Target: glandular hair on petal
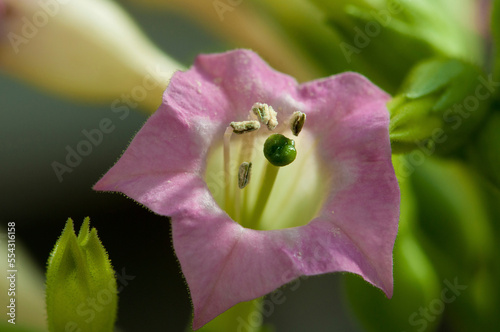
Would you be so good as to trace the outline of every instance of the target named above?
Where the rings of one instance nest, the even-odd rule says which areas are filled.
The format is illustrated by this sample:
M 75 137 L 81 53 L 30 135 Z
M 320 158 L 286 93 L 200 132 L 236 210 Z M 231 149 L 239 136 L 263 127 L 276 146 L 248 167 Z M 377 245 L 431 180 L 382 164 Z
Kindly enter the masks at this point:
M 230 125 L 233 129 L 234 134 L 243 134 L 245 133 L 254 131 L 259 129 L 260 125 L 259 121 L 253 120 L 249 120 L 251 121 L 231 122 Z

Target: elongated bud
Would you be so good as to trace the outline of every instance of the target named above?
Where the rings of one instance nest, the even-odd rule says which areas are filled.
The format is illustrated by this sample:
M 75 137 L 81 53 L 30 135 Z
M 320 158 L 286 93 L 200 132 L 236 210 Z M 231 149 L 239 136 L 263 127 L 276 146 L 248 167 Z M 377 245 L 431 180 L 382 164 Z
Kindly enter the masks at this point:
M 245 188 L 248 184 L 250 180 L 252 164 L 251 162 L 244 162 L 240 165 L 238 175 L 238 185 L 240 189 L 241 189 Z
M 0 62 L 4 71 L 24 81 L 56 94 L 89 102 L 122 104 L 152 112 L 156 110 L 171 77 L 175 70 L 184 69 L 181 65 L 161 52 L 145 37 L 127 14 L 114 1 L 102 0 L 54 0 L 50 1 L 18 0 L 3 0 L 9 14 L 5 19 L 0 16 Z
M 231 122 L 230 125 L 233 129 L 234 134 L 242 134 L 258 130 L 260 128 L 260 124 L 258 121 L 250 120 L 251 121 Z
M 89 217 L 84 220 L 77 238 L 74 231 L 72 219 L 68 220 L 61 236 L 57 241 L 48 261 L 47 273 L 46 300 L 48 320 L 48 327 L 50 332 L 68 331 L 98 331 L 109 332 L 113 331 L 117 308 L 117 285 L 113 269 L 105 249 L 97 236 L 96 228 L 89 230 Z M 81 307 L 93 305 L 99 305 L 99 310 L 94 310 L 94 315 L 90 317 L 81 313 Z

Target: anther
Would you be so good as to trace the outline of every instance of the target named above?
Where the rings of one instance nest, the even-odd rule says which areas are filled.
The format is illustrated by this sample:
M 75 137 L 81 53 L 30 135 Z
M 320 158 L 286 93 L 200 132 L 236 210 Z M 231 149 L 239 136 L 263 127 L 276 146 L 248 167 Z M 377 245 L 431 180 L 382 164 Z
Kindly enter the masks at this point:
M 260 124 L 259 122 L 254 120 L 249 120 L 251 121 L 231 122 L 230 125 L 233 129 L 234 134 L 243 134 L 245 133 L 254 131 L 259 129 L 260 128 Z
M 306 114 L 299 111 L 297 111 L 293 113 L 293 114 L 290 121 L 290 127 L 293 134 L 293 135 L 298 136 L 298 135 L 301 131 L 304 125 L 306 118 Z
M 242 189 L 246 187 L 250 180 L 252 164 L 251 162 L 244 162 L 240 165 L 238 175 L 238 185 L 240 189 Z
M 269 130 L 274 130 L 278 124 L 277 117 L 277 112 L 270 106 L 266 104 L 262 103 L 256 103 L 252 106 L 252 110 L 254 114 L 258 117 L 259 121 L 267 126 Z

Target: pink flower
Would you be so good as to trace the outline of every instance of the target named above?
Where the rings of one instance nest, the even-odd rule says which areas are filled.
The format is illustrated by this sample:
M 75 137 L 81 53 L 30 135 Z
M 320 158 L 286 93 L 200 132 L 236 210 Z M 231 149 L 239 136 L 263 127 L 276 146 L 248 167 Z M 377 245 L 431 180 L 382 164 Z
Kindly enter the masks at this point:
M 191 70 L 175 73 L 163 97 L 163 103 L 139 132 L 121 158 L 95 186 L 96 190 L 122 192 L 160 215 L 171 216 L 174 247 L 189 287 L 194 307 L 194 328 L 200 327 L 235 304 L 262 296 L 302 275 L 314 275 L 339 271 L 357 273 L 391 297 L 393 291 L 392 252 L 398 226 L 399 210 L 399 190 L 391 160 L 391 151 L 388 131 L 389 115 L 385 105 L 390 97 L 362 76 L 354 73 L 346 73 L 299 85 L 293 78 L 273 70 L 252 51 L 237 50 L 221 54 L 200 55 Z M 297 157 L 292 164 L 281 168 L 272 192 L 266 205 L 259 205 L 257 198 L 266 162 L 262 155 L 262 140 L 274 132 L 290 136 L 289 117 L 296 111 L 304 112 L 308 117 L 303 130 L 296 139 Z M 230 122 L 248 120 L 249 111 L 256 102 L 266 103 L 277 111 L 278 127 L 272 132 L 263 127 L 253 133 L 231 136 L 229 177 L 225 177 L 222 142 Z M 239 189 L 235 178 L 238 166 L 246 156 L 253 163 L 251 180 L 246 189 Z M 249 152 L 240 150 L 248 146 L 255 147 Z

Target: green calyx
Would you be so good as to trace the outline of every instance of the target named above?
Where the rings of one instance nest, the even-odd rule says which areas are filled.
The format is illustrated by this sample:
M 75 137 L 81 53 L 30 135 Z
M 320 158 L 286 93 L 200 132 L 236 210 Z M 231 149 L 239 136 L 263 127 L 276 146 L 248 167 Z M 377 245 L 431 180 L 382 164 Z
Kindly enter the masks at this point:
M 89 218 L 85 218 L 77 237 L 73 228 L 73 221 L 69 219 L 48 260 L 46 290 L 46 300 L 48 320 L 48 328 L 50 332 L 61 331 L 67 331 L 112 332 L 116 318 L 117 306 L 117 285 L 115 275 L 106 251 L 98 237 L 96 229 L 89 227 Z
M 274 134 L 268 137 L 264 145 L 264 155 L 266 158 L 272 165 L 280 167 L 288 165 L 294 161 L 297 153 L 294 140 L 288 138 L 283 135 L 279 134 Z

